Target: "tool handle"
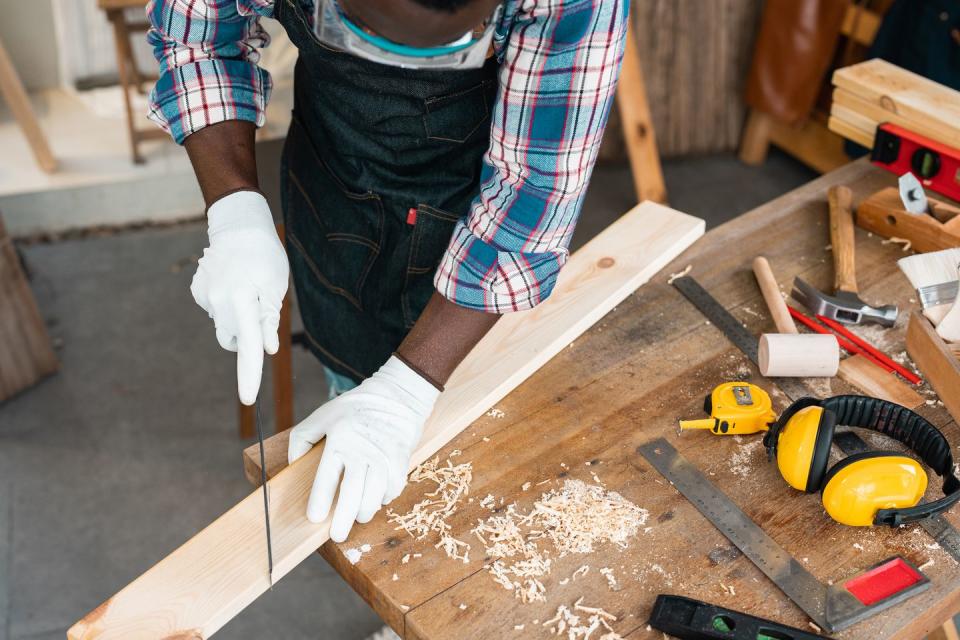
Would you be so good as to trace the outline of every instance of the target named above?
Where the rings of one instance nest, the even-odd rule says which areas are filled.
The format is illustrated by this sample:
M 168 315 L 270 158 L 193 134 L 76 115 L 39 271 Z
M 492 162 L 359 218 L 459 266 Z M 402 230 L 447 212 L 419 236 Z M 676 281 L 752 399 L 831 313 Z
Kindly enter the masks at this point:
M 753 262 L 753 270 L 762 293 L 778 331 L 784 333 L 797 334 L 798 330 L 792 319 L 768 261 L 764 256 L 757 256 Z
M 858 292 L 855 271 L 855 247 L 854 226 L 852 208 L 852 192 L 848 187 L 841 185 L 831 186 L 828 192 L 828 196 L 830 220 L 830 232 L 835 270 L 835 287 L 836 291 Z

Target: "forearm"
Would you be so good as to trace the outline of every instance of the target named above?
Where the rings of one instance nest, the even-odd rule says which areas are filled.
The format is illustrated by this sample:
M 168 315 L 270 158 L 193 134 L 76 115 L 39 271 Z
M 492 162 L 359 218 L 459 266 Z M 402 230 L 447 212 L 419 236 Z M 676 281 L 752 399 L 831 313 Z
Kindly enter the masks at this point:
M 441 385 L 445 384 L 454 370 L 473 347 L 489 331 L 500 315 L 468 309 L 451 302 L 435 291 L 425 309 L 397 351 L 398 355 L 433 381 Z
M 234 191 L 245 190 L 259 190 L 254 147 L 256 126 L 251 122 L 238 120 L 230 120 L 205 127 L 187 137 L 184 144 L 198 180 L 207 207 L 222 196 Z

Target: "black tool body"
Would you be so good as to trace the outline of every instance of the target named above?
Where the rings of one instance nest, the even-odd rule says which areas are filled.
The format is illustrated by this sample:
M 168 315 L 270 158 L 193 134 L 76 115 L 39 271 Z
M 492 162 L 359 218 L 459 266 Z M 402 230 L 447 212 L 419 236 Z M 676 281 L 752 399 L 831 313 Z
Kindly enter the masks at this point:
M 659 594 L 656 600 L 648 622 L 653 628 L 683 640 L 754 640 L 766 638 L 773 640 L 815 640 L 827 637 L 708 603 L 677 595 Z

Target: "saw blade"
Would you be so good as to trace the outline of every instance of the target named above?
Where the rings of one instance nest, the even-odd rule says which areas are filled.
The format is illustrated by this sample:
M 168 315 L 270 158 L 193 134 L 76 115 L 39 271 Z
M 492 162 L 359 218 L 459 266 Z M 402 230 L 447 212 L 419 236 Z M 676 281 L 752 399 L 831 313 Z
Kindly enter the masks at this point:
M 270 525 L 269 492 L 267 480 L 265 459 L 264 442 L 262 427 L 259 393 L 255 403 L 256 427 L 259 447 L 260 469 L 260 476 L 263 495 L 266 539 L 267 543 L 268 575 L 271 589 L 273 585 L 273 564 L 272 541 Z

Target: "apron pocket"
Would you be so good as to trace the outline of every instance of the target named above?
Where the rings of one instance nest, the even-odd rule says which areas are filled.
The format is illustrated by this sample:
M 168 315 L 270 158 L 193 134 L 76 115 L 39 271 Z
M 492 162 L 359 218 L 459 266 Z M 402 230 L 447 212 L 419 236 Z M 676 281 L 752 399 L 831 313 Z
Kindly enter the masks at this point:
M 404 321 L 407 328 L 412 327 L 434 291 L 433 278 L 440 261 L 450 242 L 456 222 L 461 217 L 420 203 L 416 210 L 416 219 L 411 240 L 408 262 L 402 296 L 402 305 Z
M 445 95 L 429 97 L 424 100 L 424 110 L 423 121 L 427 138 L 431 140 L 459 143 L 465 142 L 485 124 L 489 126 L 492 100 L 491 91 L 497 84 L 491 80 L 485 80 L 473 87 Z
M 359 193 L 349 190 L 316 153 L 302 129 L 295 126 L 288 137 L 285 153 L 286 174 L 285 179 L 285 219 L 292 250 L 299 253 L 317 282 L 332 292 L 344 297 L 358 308 L 363 308 L 362 299 L 363 287 L 372 266 L 380 251 L 380 239 L 383 220 L 383 206 L 379 196 L 371 192 Z

